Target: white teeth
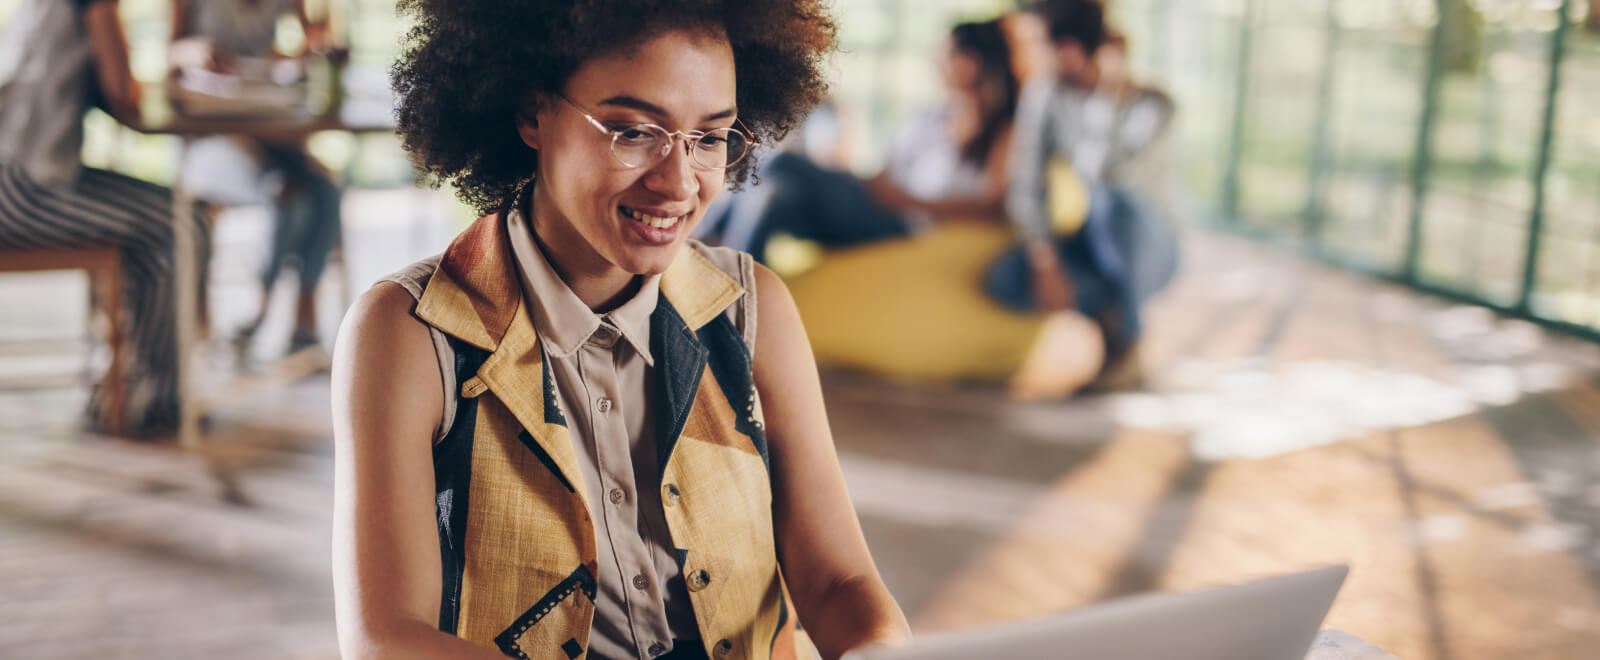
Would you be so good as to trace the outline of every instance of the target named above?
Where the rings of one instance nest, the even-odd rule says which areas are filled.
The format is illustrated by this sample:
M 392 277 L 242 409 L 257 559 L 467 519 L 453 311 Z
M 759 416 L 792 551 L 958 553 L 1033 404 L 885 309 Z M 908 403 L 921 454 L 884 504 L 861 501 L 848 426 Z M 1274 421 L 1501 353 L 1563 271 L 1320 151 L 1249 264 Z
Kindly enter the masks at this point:
M 622 207 L 624 214 L 632 218 L 640 221 L 654 228 L 665 229 L 674 226 L 683 216 L 671 217 L 661 217 L 648 215 L 626 207 Z

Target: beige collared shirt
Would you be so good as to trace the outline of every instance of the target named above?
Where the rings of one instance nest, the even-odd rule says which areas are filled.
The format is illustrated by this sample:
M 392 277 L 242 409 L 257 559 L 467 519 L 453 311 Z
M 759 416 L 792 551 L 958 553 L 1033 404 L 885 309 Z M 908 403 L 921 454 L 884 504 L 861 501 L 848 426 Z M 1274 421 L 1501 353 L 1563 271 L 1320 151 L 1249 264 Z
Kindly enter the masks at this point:
M 673 639 L 699 639 L 699 632 L 662 509 L 654 421 L 656 410 L 650 393 L 654 364 L 650 349 L 651 316 L 659 297 L 659 275 L 647 278 L 635 296 L 606 315 L 592 312 L 556 273 L 530 234 L 530 226 L 519 210 L 508 212 L 508 232 L 528 304 L 561 398 L 559 403 L 575 445 L 595 523 L 598 565 L 596 604 L 589 658 L 653 658 L 671 648 Z

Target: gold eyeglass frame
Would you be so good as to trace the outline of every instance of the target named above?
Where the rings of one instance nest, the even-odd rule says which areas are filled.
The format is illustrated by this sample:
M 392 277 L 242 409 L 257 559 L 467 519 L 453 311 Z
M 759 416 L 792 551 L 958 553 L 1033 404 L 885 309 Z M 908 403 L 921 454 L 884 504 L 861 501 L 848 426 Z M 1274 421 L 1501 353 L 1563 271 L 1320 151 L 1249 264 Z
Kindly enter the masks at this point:
M 651 167 L 663 161 L 680 140 L 689 147 L 690 161 L 695 167 L 705 170 L 726 170 L 741 161 L 751 153 L 760 142 L 739 119 L 735 118 L 736 126 L 710 131 L 691 130 L 687 131 L 671 131 L 660 125 L 648 122 L 635 123 L 620 129 L 609 128 L 589 112 L 563 94 L 555 94 L 577 111 L 586 119 L 589 124 L 610 137 L 610 150 L 614 158 L 624 166 L 635 169 Z M 654 162 L 647 164 L 633 164 L 626 161 L 617 152 L 617 141 L 624 131 L 638 129 L 642 127 L 653 129 L 667 136 L 669 148 L 661 152 Z M 710 166 L 703 163 L 693 154 L 701 139 L 718 130 L 726 130 L 739 133 L 745 140 L 747 144 L 743 153 L 739 157 L 720 166 Z

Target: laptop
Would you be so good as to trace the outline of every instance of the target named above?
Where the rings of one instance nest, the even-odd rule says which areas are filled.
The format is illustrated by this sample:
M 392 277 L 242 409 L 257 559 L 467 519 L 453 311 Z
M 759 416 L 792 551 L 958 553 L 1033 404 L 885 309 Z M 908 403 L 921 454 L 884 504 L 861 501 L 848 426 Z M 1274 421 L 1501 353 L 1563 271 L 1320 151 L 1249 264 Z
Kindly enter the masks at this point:
M 1025 621 L 956 632 L 918 635 L 910 645 L 896 648 L 875 647 L 847 654 L 844 660 L 969 660 L 975 658 L 1071 658 L 1075 660 L 1303 660 L 1348 572 L 1348 566 L 1340 565 L 1195 592 L 1149 594 L 1120 599 Z

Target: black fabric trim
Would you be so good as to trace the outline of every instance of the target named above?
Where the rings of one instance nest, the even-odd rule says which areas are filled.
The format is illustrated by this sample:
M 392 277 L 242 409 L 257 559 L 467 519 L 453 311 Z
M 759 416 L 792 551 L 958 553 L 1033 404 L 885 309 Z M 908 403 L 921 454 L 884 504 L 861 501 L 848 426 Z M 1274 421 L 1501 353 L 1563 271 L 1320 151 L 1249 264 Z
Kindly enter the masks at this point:
M 664 470 L 685 424 L 708 359 L 709 350 L 702 344 L 666 297 L 662 296 L 652 313 L 651 350 L 656 359 L 656 387 L 661 405 L 656 414 L 659 469 Z
M 770 471 L 770 457 L 763 427 L 754 420 L 754 412 L 757 402 L 753 377 L 753 361 L 748 347 L 732 321 L 724 313 L 719 315 L 700 330 L 699 338 L 709 349 L 709 363 L 716 381 L 734 410 L 736 430 L 748 436 Z
M 667 653 L 657 657 L 656 660 L 709 660 L 707 653 L 707 647 L 705 641 L 698 639 L 673 639 L 672 648 Z
M 449 432 L 432 450 L 436 492 L 436 510 L 440 547 L 442 586 L 439 620 L 439 630 L 456 635 L 459 615 L 461 584 L 464 571 L 468 501 L 478 399 L 458 396 L 456 410 Z M 449 343 L 453 351 L 457 381 L 453 392 L 459 393 L 462 383 L 474 376 L 490 353 L 450 336 Z
M 543 465 L 558 478 L 564 487 L 570 492 L 575 492 L 575 488 L 552 458 L 528 431 L 522 430 L 518 436 L 523 445 L 528 448 Z
M 780 592 L 779 596 L 780 606 L 778 624 L 769 645 L 769 658 L 776 654 L 776 642 L 783 628 L 788 623 L 789 615 L 787 598 Z
M 574 572 L 544 595 L 509 627 L 497 636 L 494 641 L 503 654 L 516 658 L 525 659 L 530 656 L 520 647 L 520 636 L 544 618 L 556 605 L 570 597 L 575 591 L 580 591 L 593 602 L 596 592 L 596 581 L 585 565 L 580 565 Z M 576 645 L 575 639 L 567 642 Z
M 566 654 L 569 660 L 573 660 L 583 653 L 583 647 L 579 644 L 575 638 L 569 638 L 561 647 Z
M 541 345 L 541 362 L 543 374 L 543 399 L 545 422 L 549 424 L 554 424 L 564 427 L 568 426 L 559 406 L 559 395 L 553 377 L 553 370 L 550 365 L 548 355 Z

